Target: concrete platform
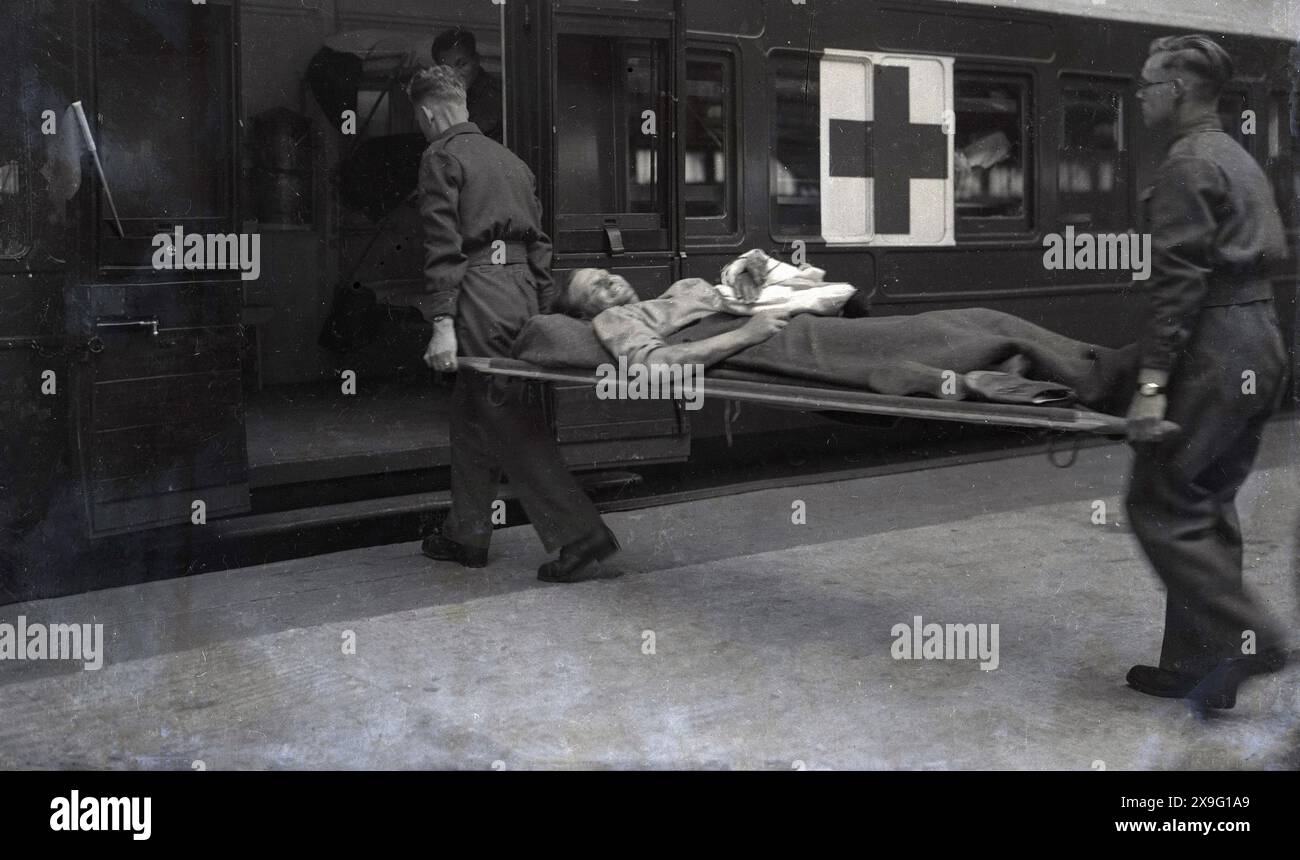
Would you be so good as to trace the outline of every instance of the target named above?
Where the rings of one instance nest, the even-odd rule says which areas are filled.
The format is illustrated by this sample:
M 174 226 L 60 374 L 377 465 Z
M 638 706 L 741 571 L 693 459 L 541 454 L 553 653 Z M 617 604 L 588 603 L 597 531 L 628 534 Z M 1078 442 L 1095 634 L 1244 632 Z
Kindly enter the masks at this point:
M 1122 521 L 1121 496 L 1130 453 L 1118 445 L 1086 449 L 1069 471 L 1036 456 L 760 492 L 611 515 L 625 548 L 599 581 L 567 586 L 539 584 L 533 574 L 544 554 L 528 526 L 498 531 L 487 571 L 471 572 L 426 561 L 412 542 L 0 608 L 0 619 L 105 624 L 105 668 L 88 672 L 68 663 L 0 662 L 0 767 L 189 768 L 199 759 L 209 768 L 1016 768 L 1300 768 L 1300 664 L 1244 688 L 1236 710 L 1200 722 L 1178 701 L 1151 699 L 1123 686 L 1127 667 L 1157 657 L 1164 597 Z M 1279 422 L 1241 499 L 1250 584 L 1294 632 L 1297 618 L 1294 552 L 1300 506 L 1300 476 L 1293 425 Z M 926 622 L 999 624 L 999 667 L 985 673 L 971 660 L 893 660 L 891 628 L 920 615 Z M 1092 523 L 1095 501 L 1106 503 L 1107 525 Z M 796 501 L 806 506 L 807 524 L 790 522 Z M 355 634 L 356 654 L 342 653 L 348 635 Z

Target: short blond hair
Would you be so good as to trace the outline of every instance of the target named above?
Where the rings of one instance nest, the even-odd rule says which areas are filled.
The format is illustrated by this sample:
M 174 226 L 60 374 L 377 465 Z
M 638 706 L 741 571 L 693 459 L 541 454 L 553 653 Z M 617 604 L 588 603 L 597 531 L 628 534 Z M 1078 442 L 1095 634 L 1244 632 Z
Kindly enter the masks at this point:
M 454 69 L 445 65 L 436 65 L 430 68 L 423 69 L 415 74 L 408 85 L 407 92 L 413 104 L 419 104 L 425 101 L 454 104 L 462 107 L 466 105 L 466 94 L 464 86 L 459 76 Z
M 1190 85 L 1200 98 L 1206 100 L 1217 98 L 1234 75 L 1234 64 L 1229 53 L 1209 35 L 1193 34 L 1159 38 L 1152 42 L 1149 48 L 1149 56 L 1160 58 L 1160 66 L 1167 70 L 1175 70 L 1188 72 L 1197 79 Z

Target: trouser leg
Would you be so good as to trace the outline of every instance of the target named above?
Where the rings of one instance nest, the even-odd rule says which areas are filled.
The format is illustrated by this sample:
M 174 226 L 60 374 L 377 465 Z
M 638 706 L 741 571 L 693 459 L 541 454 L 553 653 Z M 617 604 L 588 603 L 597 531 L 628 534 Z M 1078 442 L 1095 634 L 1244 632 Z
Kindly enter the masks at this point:
M 466 417 L 460 426 L 453 415 L 453 508 L 443 532 L 449 538 L 470 546 L 487 546 L 491 531 L 491 506 L 497 491 L 495 467 L 504 469 L 511 487 L 547 550 L 552 552 L 599 528 L 602 523 L 596 508 L 565 466 L 559 450 L 546 422 L 539 391 L 523 382 L 501 380 L 463 369 L 458 375 L 456 412 Z M 467 439 L 464 457 L 457 445 Z
M 492 414 L 487 426 L 502 428 L 491 436 L 497 460 L 505 470 L 511 488 L 521 504 L 547 550 L 554 551 L 600 528 L 602 521 L 594 505 L 567 468 L 550 429 L 546 422 L 539 388 L 521 380 L 497 380 L 488 384 L 486 409 Z
M 442 527 L 442 535 L 467 547 L 488 548 L 493 527 L 491 520 L 493 504 L 497 497 L 501 472 L 487 437 L 493 429 L 484 425 L 481 405 L 482 397 L 474 390 L 482 385 L 481 375 L 462 370 L 457 377 L 454 388 L 450 427 L 452 508 Z
M 492 532 L 492 503 L 497 499 L 499 471 L 504 470 L 512 488 L 547 549 L 553 551 L 597 529 L 602 523 L 594 506 L 564 465 L 535 389 L 521 381 L 511 382 L 464 369 L 458 373 L 452 419 L 452 511 L 443 528 L 444 536 L 468 546 L 487 547 Z M 528 319 L 538 313 L 537 294 L 527 265 L 473 266 L 466 272 L 458 301 L 456 325 L 457 339 L 464 356 L 509 356 L 511 345 Z
M 1266 419 L 1271 412 L 1270 395 L 1286 376 L 1268 354 L 1251 363 L 1260 369 L 1259 400 L 1242 393 L 1235 360 L 1224 360 L 1232 351 L 1219 347 L 1188 358 L 1186 372 L 1170 391 L 1170 418 L 1184 427 L 1184 437 L 1170 442 L 1138 446 L 1127 502 L 1131 525 L 1145 553 L 1168 590 L 1161 668 L 1197 675 L 1206 673 L 1222 658 L 1240 655 L 1250 633 L 1259 651 L 1279 645 L 1279 635 L 1265 612 L 1243 587 L 1243 547 L 1235 500 L 1256 459 Z
M 1254 458 L 1259 436 L 1251 443 L 1249 434 L 1227 458 L 1210 466 L 1233 478 L 1216 492 L 1178 479 L 1157 454 L 1138 458 L 1129 495 L 1130 521 L 1144 550 L 1168 591 L 1160 668 L 1198 675 L 1209 671 L 1222 658 L 1241 655 L 1245 634 L 1251 633 L 1259 650 L 1277 645 L 1276 631 L 1263 610 L 1243 587 L 1242 546 L 1234 498 Z
M 1243 630 L 1261 628 L 1260 612 L 1243 590 L 1240 557 L 1225 533 L 1219 501 L 1213 495 L 1194 486 L 1181 486 L 1170 478 L 1157 456 L 1138 456 L 1128 498 L 1129 521 L 1143 549 L 1167 590 L 1165 626 L 1160 663 L 1161 668 L 1192 674 L 1203 674 L 1221 658 L 1237 654 Z

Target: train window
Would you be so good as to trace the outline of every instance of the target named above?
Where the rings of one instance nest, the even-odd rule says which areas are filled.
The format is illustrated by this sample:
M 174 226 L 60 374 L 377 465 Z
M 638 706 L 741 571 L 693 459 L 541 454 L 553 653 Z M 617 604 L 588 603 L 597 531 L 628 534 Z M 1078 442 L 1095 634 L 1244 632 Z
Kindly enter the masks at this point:
M 484 135 L 507 145 L 507 118 L 508 82 L 505 73 L 502 28 L 504 17 L 498 22 L 493 21 L 502 11 L 503 4 L 494 4 L 495 9 L 483 9 L 480 4 L 470 4 L 453 0 L 441 0 L 436 6 L 444 6 L 438 13 L 458 20 L 455 28 L 445 25 L 437 27 L 437 35 L 426 47 L 423 41 L 418 44 L 416 60 L 420 65 L 436 61 L 454 68 L 465 81 L 469 121 L 475 123 Z M 399 96 L 392 100 L 390 122 L 393 133 L 402 133 L 417 129 L 413 108 L 408 100 Z M 371 66 L 367 61 L 366 72 L 370 74 Z M 431 7 L 435 5 L 426 0 L 424 5 Z
M 128 236 L 153 235 L 158 221 L 228 221 L 232 215 L 231 64 L 231 8 L 218 4 L 163 3 L 146 0 L 103 0 L 97 7 L 97 135 L 107 179 Z M 106 219 L 100 234 L 113 235 Z
M 1129 225 L 1129 184 L 1128 161 L 1125 151 L 1124 112 L 1125 87 L 1115 82 L 1079 77 L 1069 77 L 1062 80 L 1062 103 L 1057 185 L 1060 211 L 1065 222 L 1125 230 Z
M 632 230 L 663 231 L 662 244 L 666 246 L 669 169 L 666 154 L 671 140 L 670 115 L 664 98 L 668 85 L 667 40 L 619 36 L 561 33 L 556 40 L 559 54 L 556 117 L 556 216 L 558 232 L 616 227 L 625 232 Z
M 304 81 L 325 122 L 333 124 L 348 111 L 355 111 L 355 126 L 326 144 L 340 147 L 336 171 L 343 260 L 363 260 L 357 278 L 380 279 L 381 273 L 368 268 L 394 265 L 365 250 L 379 231 L 395 229 L 396 220 L 381 228 L 378 221 L 396 210 L 417 188 L 420 161 L 427 145 L 407 90 L 416 71 L 440 63 L 456 71 L 465 87 L 468 118 L 487 137 L 502 143 L 506 140 L 506 87 L 500 27 L 495 21 L 501 10 L 450 0 L 425 0 L 424 5 L 434 23 L 379 29 L 363 26 L 330 34 L 305 68 Z M 305 223 L 310 220 L 310 195 L 270 193 L 261 196 L 276 200 L 298 201 L 297 208 L 307 210 L 307 219 L 294 212 L 286 219 L 271 207 L 258 207 L 261 222 Z M 254 174 L 254 188 L 259 191 L 296 180 L 282 171 Z M 395 246 L 387 256 L 400 252 L 409 264 L 418 253 L 418 243 Z M 289 147 L 267 145 L 269 157 L 291 158 Z M 297 147 L 305 160 L 312 157 L 306 147 Z
M 772 86 L 772 110 L 773 134 L 769 167 L 773 234 L 781 237 L 818 236 L 821 230 L 820 143 L 820 81 L 818 60 L 811 55 L 792 51 L 773 51 L 768 61 Z
M 1297 223 L 1297 205 L 1295 159 L 1292 144 L 1290 105 L 1288 94 L 1278 92 L 1271 95 L 1268 122 L 1268 149 L 1265 167 L 1274 187 L 1276 198 L 1287 230 L 1294 230 Z
M 30 224 L 27 209 L 27 178 L 23 160 L 15 158 L 0 162 L 0 259 L 14 259 L 23 255 L 29 245 Z M 10 150 L 5 141 L 0 143 L 0 149 Z
M 1028 198 L 1030 170 L 1029 103 L 1029 78 L 960 71 L 955 72 L 955 98 L 956 130 L 954 144 L 955 204 L 959 231 L 971 233 L 1027 232 L 1030 228 Z
M 0 123 L 0 260 L 14 260 L 25 256 L 31 245 L 30 169 L 27 134 L 28 116 L 20 111 L 21 121 Z M 22 89 L 22 65 L 16 62 L 0 63 L 0 103 L 10 106 L 23 104 L 20 94 Z
M 358 130 L 363 139 L 388 136 L 394 134 L 418 131 L 413 110 L 399 83 L 393 82 L 390 86 L 376 81 L 372 86 L 362 85 L 357 91 L 357 117 L 365 123 Z
M 441 62 L 455 69 L 465 79 L 469 117 L 487 137 L 503 141 L 505 89 L 500 35 L 496 26 L 484 19 L 453 21 L 468 14 L 443 0 L 449 8 L 435 10 L 450 20 L 433 27 L 408 32 L 364 29 L 339 33 L 326 40 L 326 46 L 357 63 L 358 73 L 356 96 L 357 136 L 362 139 L 420 132 L 413 107 L 405 91 L 415 70 Z M 323 95 L 330 96 L 329 84 L 337 84 L 327 72 L 319 72 L 318 86 Z M 342 66 L 336 77 L 344 79 L 346 66 Z M 320 61 L 325 66 L 334 61 L 327 58 Z
M 1274 93 L 1271 98 L 1268 120 L 1268 157 L 1272 159 L 1280 157 L 1289 147 L 1290 121 L 1286 94 Z
M 728 234 L 736 230 L 736 208 L 735 204 L 737 157 L 734 129 L 735 116 L 734 56 L 720 51 L 689 50 L 686 64 L 686 113 L 684 158 L 685 212 L 688 232 L 695 235 Z

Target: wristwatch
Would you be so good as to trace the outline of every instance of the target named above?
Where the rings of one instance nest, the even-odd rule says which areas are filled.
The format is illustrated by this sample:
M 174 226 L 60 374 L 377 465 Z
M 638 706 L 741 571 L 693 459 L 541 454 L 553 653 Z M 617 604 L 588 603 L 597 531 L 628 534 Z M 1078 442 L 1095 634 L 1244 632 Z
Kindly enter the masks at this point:
M 433 324 L 437 324 L 443 320 L 452 318 L 450 314 L 442 313 L 444 314 L 438 314 L 434 316 L 431 321 Z
M 1137 389 L 1137 394 L 1148 397 L 1152 397 L 1164 394 L 1166 390 L 1166 386 L 1151 382 L 1146 382 L 1139 385 Z

